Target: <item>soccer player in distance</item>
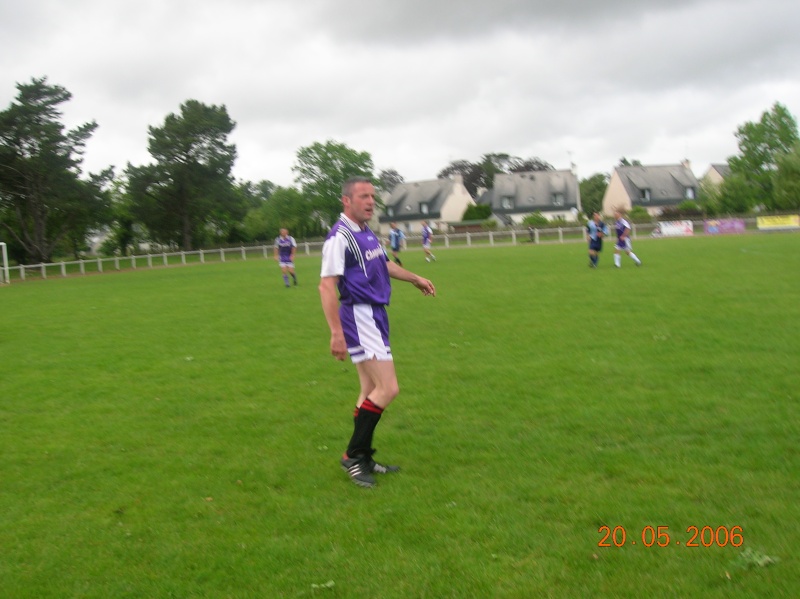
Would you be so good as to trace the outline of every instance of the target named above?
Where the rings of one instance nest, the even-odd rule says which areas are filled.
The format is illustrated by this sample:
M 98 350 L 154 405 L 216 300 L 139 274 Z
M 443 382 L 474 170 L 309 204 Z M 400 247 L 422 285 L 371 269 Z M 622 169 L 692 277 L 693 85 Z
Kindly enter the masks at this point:
M 641 265 L 641 260 L 633 253 L 630 239 L 631 227 L 629 222 L 624 218 L 623 213 L 619 210 L 615 210 L 615 225 L 617 240 L 615 247 L 614 259 L 614 263 L 617 268 L 621 268 L 621 252 L 623 251 L 632 258 L 637 267 Z
M 355 410 L 353 434 L 340 463 L 353 482 L 362 487 L 375 486 L 374 473 L 382 474 L 400 469 L 395 466 L 386 466 L 374 461 L 373 434 L 383 412 L 400 391 L 389 342 L 389 325 L 386 307 L 390 302 L 391 278 L 412 283 L 427 296 L 435 296 L 435 289 L 432 282 L 413 273 L 390 261 L 379 239 L 367 225 L 375 211 L 375 189 L 367 178 L 355 177 L 347 180 L 342 188 L 343 213 L 331 229 L 323 245 L 320 290 L 322 308 L 331 333 L 330 352 L 337 360 L 344 360 L 348 353 L 358 372 L 360 388 Z
M 402 242 L 406 237 L 403 231 L 398 228 L 396 222 L 392 222 L 390 225 L 389 244 L 393 255 L 394 260 L 398 265 L 402 266 L 402 262 L 399 258 L 399 253 L 402 248 Z
M 431 251 L 431 246 L 433 239 L 433 232 L 431 228 L 426 221 L 422 221 L 422 246 L 425 253 L 425 258 L 427 262 L 433 261 L 437 260 Z
M 592 268 L 597 268 L 599 257 L 599 252 L 602 251 L 603 238 L 609 234 L 608 226 L 602 221 L 599 212 L 594 212 L 591 219 L 587 224 L 587 230 L 589 238 L 589 250 L 588 250 L 590 261 L 589 266 Z
M 289 280 L 289 275 L 291 275 L 295 286 L 298 284 L 295 272 L 294 261 L 297 245 L 295 239 L 289 235 L 287 228 L 282 228 L 278 237 L 276 237 L 274 244 L 274 259 L 278 262 L 281 269 L 283 280 L 286 287 L 290 287 Z

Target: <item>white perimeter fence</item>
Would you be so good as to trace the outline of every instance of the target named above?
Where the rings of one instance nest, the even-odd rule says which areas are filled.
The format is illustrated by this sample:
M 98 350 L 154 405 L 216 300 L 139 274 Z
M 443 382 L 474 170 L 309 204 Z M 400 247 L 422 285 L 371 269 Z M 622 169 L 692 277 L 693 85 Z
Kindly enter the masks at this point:
M 223 262 L 253 259 L 272 259 L 274 248 L 270 245 L 257 245 L 190 251 L 150 253 L 138 255 L 88 258 L 75 261 L 10 266 L 0 271 L 0 283 L 16 280 L 20 281 L 102 273 L 125 270 Z M 503 246 L 523 244 L 574 243 L 586 241 L 585 226 L 544 229 L 518 229 L 457 233 L 441 233 L 434 236 L 435 246 L 441 248 L 462 248 Z M 632 224 L 632 238 L 658 235 L 658 223 Z M 321 253 L 323 241 L 298 242 L 298 253 L 308 255 Z M 745 219 L 747 233 L 758 232 L 755 219 Z M 703 221 L 694 221 L 694 235 L 704 235 Z M 409 248 L 420 246 L 419 236 L 410 236 L 406 241 Z

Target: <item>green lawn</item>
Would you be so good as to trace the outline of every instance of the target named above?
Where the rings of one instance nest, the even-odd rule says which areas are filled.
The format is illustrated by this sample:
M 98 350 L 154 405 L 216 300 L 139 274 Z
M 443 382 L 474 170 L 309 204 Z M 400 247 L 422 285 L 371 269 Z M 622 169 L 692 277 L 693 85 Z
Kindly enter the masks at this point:
M 390 315 L 401 393 L 376 429 L 377 458 L 404 467 L 368 491 L 351 484 L 337 463 L 352 429 L 352 409 L 357 393 L 356 369 L 329 356 L 329 337 L 317 294 L 319 256 L 298 258 L 299 288 L 284 289 L 276 263 L 270 260 L 219 262 L 17 283 L 0 288 L 0 595 L 14 598 L 229 597 L 717 597 L 796 596 L 800 590 L 797 550 L 800 539 L 800 389 L 800 234 L 634 241 L 643 268 L 626 259 L 617 271 L 608 246 L 596 271 L 588 268 L 584 244 L 436 249 L 437 263 L 425 264 L 420 250 L 403 252 L 404 264 L 434 280 L 439 297 L 426 298 L 408 284 L 396 283 Z M 668 528 L 670 545 L 645 547 L 659 526 Z M 741 546 L 717 546 L 740 529 Z

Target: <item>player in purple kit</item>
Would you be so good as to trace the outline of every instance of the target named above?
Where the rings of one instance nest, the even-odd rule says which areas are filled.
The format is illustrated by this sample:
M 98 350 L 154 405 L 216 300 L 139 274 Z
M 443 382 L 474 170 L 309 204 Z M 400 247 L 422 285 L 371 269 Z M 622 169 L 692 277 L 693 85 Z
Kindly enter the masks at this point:
M 285 286 L 290 288 L 288 275 L 291 275 L 295 286 L 298 284 L 294 266 L 294 261 L 297 245 L 295 239 L 288 235 L 288 229 L 282 228 L 279 236 L 275 239 L 274 246 L 274 257 L 280 266 Z
M 621 210 L 616 210 L 614 214 L 616 220 L 615 225 L 617 240 L 615 247 L 614 259 L 614 263 L 617 268 L 621 267 L 621 252 L 623 251 L 632 258 L 637 266 L 641 266 L 641 260 L 633 253 L 630 238 L 631 228 L 630 224 L 623 216 Z
M 422 243 L 423 249 L 425 253 L 425 261 L 430 262 L 431 260 L 436 261 L 435 257 L 430 250 L 433 237 L 433 232 L 431 228 L 426 221 L 422 221 L 421 225 L 422 227 L 421 231 L 422 235 Z
M 375 209 L 375 191 L 371 182 L 365 177 L 354 177 L 345 182 L 342 189 L 343 213 L 332 228 L 323 245 L 321 276 L 319 289 L 323 311 L 331 332 L 330 351 L 337 360 L 344 360 L 348 353 L 358 372 L 360 387 L 354 418 L 354 430 L 341 464 L 353 482 L 364 487 L 372 487 L 376 483 L 372 473 L 384 473 L 398 470 L 397 466 L 385 466 L 374 461 L 372 443 L 374 431 L 385 409 L 400 392 L 389 342 L 389 324 L 386 310 L 391 294 L 391 278 L 412 283 L 426 295 L 435 296 L 433 283 L 390 261 L 378 238 L 367 225 Z

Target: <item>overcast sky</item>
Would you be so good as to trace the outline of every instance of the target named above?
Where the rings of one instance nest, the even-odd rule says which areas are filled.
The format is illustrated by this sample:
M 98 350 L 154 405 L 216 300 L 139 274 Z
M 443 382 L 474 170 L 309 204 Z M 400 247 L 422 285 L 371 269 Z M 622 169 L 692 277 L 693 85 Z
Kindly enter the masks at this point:
M 491 151 L 544 159 L 560 170 L 574 163 L 581 178 L 612 170 L 622 156 L 652 164 L 671 164 L 688 157 L 697 176 L 736 153 L 735 128 L 781 102 L 797 119 L 800 112 L 800 3 L 795 0 L 493 0 L 489 1 L 383 0 L 0 0 L 0 109 L 5 110 L 16 96 L 16 85 L 43 76 L 72 93 L 72 100 L 63 106 L 68 128 L 94 119 L 99 125 L 87 147 L 84 166 L 87 171 L 151 162 L 147 149 L 148 126 L 159 126 L 188 99 L 225 106 L 237 125 L 230 139 L 239 149 L 234 174 L 237 179 L 293 185 L 296 150 L 318 141 L 334 140 L 372 155 L 377 171 L 394 168 L 408 181 L 431 179 L 453 159 L 475 160 Z

